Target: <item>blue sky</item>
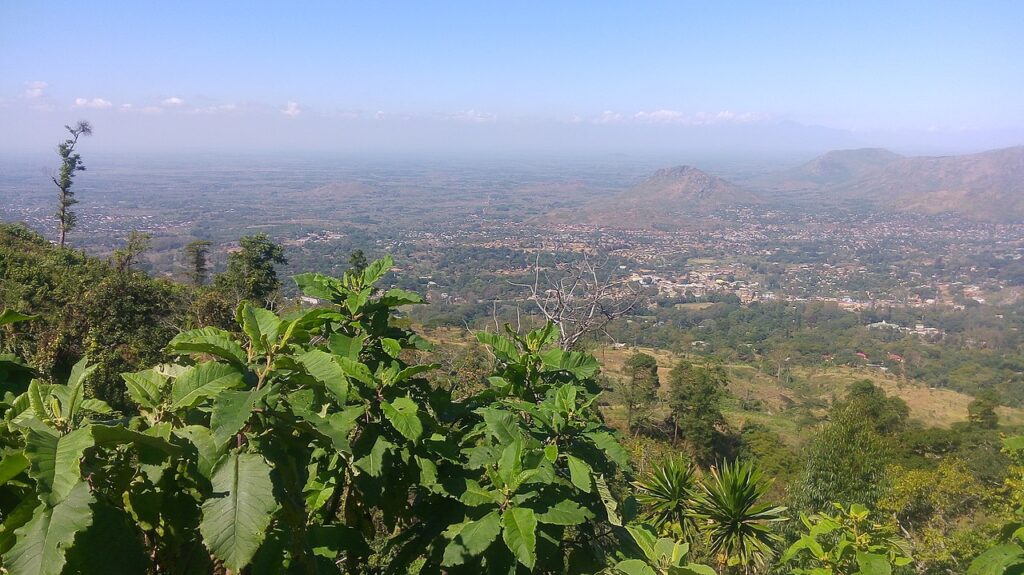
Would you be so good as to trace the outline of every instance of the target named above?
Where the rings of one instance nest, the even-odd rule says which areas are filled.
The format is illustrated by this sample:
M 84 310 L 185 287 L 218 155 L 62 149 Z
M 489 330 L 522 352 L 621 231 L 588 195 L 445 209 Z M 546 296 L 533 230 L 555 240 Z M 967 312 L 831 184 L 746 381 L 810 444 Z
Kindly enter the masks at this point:
M 85 116 L 95 123 L 100 147 L 129 149 L 158 140 L 169 146 L 346 148 L 363 142 L 372 147 L 527 147 L 554 139 L 565 145 L 655 149 L 685 140 L 742 141 L 783 125 L 794 142 L 807 136 L 791 124 L 835 129 L 835 141 L 900 147 L 992 147 L 1024 142 L 1024 1 L 970 2 L 361 2 L 40 2 L 0 1 L 0 120 L 16 138 L 0 144 L 5 151 L 52 141 L 63 123 Z

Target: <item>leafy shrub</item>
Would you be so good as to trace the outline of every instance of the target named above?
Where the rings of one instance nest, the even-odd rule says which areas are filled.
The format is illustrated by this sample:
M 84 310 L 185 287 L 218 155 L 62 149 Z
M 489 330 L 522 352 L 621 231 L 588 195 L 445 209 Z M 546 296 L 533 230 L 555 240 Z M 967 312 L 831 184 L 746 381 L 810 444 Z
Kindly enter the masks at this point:
M 306 273 L 295 278 L 301 290 L 331 305 L 282 316 L 244 302 L 237 309 L 238 334 L 212 327 L 181 332 L 166 347 L 174 362 L 123 375 L 126 392 L 139 414 L 122 418 L 101 401 L 88 397 L 86 385 L 96 368 L 81 360 L 64 384 L 28 383 L 21 366 L 0 357 L 8 392 L 2 400 L 0 479 L 0 546 L 4 568 L 12 574 L 109 573 L 279 573 L 382 572 L 386 573 L 593 572 L 627 560 L 620 550 L 640 548 L 640 563 L 663 565 L 662 542 L 639 541 L 619 490 L 628 478 L 628 456 L 594 408 L 598 364 L 592 356 L 551 347 L 557 335 L 552 324 L 526 334 L 479 334 L 497 360 L 488 387 L 458 401 L 422 377 L 436 365 L 406 363 L 406 350 L 430 348 L 428 342 L 392 321 L 396 308 L 423 303 L 416 293 L 374 287 L 393 263 L 389 257 L 338 278 Z M 672 568 L 686 554 L 677 549 L 670 554 Z

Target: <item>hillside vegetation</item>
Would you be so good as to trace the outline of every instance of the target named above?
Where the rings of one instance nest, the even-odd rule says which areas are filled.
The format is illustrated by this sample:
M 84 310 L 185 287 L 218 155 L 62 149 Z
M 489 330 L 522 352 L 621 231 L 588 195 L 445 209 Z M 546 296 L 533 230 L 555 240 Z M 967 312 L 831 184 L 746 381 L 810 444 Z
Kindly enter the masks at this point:
M 304 273 L 293 280 L 313 305 L 282 300 L 274 267 L 285 258 L 267 236 L 244 237 L 224 273 L 188 286 L 150 278 L 131 267 L 131 245 L 105 262 L 50 245 L 24 228 L 5 225 L 0 236 L 1 346 L 0 558 L 11 574 L 174 573 L 588 573 L 704 575 L 744 573 L 950 573 L 1010 573 L 1024 562 L 1020 538 L 1009 527 L 1022 510 L 1019 478 L 1024 471 L 1021 440 L 1003 438 L 1020 413 L 977 398 L 969 402 L 966 420 L 914 383 L 841 368 L 821 373 L 794 369 L 772 373 L 702 354 L 615 348 L 561 349 L 554 324 L 531 321 L 536 329 L 417 333 L 403 311 L 425 303 L 418 294 L 388 286 L 392 259 L 369 262 L 355 254 L 342 278 Z

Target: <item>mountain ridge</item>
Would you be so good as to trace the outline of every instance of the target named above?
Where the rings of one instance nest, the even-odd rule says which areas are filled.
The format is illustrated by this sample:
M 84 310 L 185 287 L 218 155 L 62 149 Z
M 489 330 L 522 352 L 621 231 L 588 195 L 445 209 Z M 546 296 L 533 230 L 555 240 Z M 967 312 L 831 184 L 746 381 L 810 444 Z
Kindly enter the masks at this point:
M 689 165 L 678 165 L 658 170 L 625 192 L 591 202 L 583 207 L 580 212 L 583 222 L 617 228 L 634 229 L 662 228 L 691 220 L 697 216 L 706 216 L 720 209 L 742 205 L 760 204 L 761 200 L 757 195 L 729 181 Z

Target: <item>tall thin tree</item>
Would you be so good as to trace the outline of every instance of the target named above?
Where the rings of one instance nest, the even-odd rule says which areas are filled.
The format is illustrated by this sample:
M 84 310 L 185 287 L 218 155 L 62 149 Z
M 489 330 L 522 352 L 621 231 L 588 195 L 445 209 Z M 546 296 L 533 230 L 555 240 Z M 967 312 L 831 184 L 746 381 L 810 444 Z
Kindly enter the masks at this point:
M 212 243 L 207 240 L 195 240 L 186 245 L 184 250 L 189 269 L 188 273 L 192 282 L 195 286 L 200 286 L 204 284 L 209 271 L 208 262 L 208 253 Z
M 79 138 L 83 135 L 87 136 L 92 134 L 92 127 L 87 121 L 79 121 L 74 127 L 66 125 L 65 127 L 72 136 L 57 146 L 57 151 L 61 159 L 61 168 L 58 176 L 53 176 L 52 180 L 59 189 L 58 202 L 58 208 L 56 214 L 59 224 L 59 245 L 62 249 L 65 245 L 67 233 L 74 228 L 77 222 L 77 216 L 70 208 L 79 201 L 75 197 L 72 188 L 73 180 L 75 173 L 86 169 L 81 160 L 80 154 L 75 151 Z

